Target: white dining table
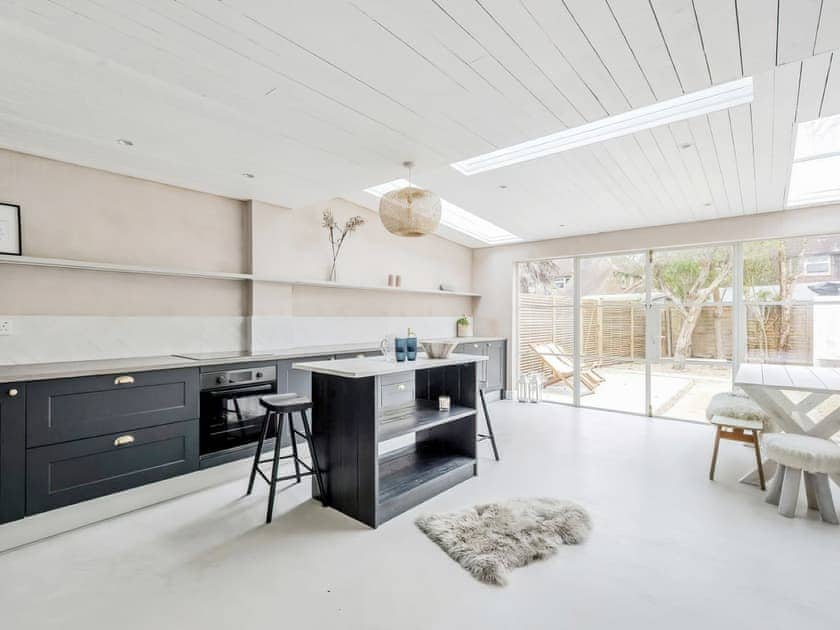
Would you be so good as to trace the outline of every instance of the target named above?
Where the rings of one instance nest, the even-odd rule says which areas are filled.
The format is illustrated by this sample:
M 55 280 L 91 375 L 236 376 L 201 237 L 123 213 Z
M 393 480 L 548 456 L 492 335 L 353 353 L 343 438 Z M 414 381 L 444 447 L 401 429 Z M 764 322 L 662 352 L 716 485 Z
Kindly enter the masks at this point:
M 768 364 L 743 364 L 738 369 L 734 384 L 744 390 L 770 417 L 775 430 L 801 434 L 830 439 L 840 432 L 840 405 L 819 417 L 815 413 L 820 406 L 833 396 L 840 396 L 840 369 L 820 367 Z M 743 477 L 740 481 L 757 484 L 757 469 Z M 775 463 L 768 462 L 765 468 L 768 475 L 775 474 Z M 833 482 L 840 484 L 840 475 L 832 475 Z

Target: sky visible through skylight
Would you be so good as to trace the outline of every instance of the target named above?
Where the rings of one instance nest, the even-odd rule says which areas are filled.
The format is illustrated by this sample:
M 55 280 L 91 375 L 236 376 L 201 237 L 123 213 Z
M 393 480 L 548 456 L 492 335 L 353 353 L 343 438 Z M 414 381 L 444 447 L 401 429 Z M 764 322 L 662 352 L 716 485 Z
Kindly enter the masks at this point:
M 798 124 L 795 149 L 787 205 L 791 207 L 835 202 L 840 200 L 840 115 Z

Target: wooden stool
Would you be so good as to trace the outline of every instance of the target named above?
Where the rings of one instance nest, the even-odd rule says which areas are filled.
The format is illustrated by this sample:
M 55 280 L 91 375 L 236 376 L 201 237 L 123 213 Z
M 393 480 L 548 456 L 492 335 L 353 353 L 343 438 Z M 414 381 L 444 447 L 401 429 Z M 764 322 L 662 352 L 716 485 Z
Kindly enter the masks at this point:
M 477 441 L 490 440 L 496 461 L 500 461 L 500 457 L 490 419 L 486 403 L 484 390 L 480 387 L 479 393 L 485 419 L 488 432 L 487 434 L 483 434 L 479 433 L 477 436 Z
M 709 480 L 714 480 L 715 471 L 719 448 L 720 440 L 730 440 L 754 445 L 761 489 L 765 490 L 765 479 L 760 448 L 760 434 L 763 429 L 763 422 L 755 420 L 746 420 L 720 415 L 714 415 L 709 422 L 717 427 L 709 476 Z
M 314 475 L 316 479 L 322 503 L 326 506 L 326 494 L 321 471 L 314 446 L 306 411 L 313 407 L 310 399 L 292 394 L 281 394 L 262 397 L 259 402 L 266 411 L 250 475 L 247 494 L 251 494 L 257 472 L 270 485 L 266 523 L 272 522 L 275 493 L 277 482 L 295 478 L 299 484 L 302 476 Z M 260 458 L 269 427 L 273 421 L 276 435 L 273 459 L 260 460 Z M 280 456 L 281 442 L 284 423 L 288 416 L 292 452 L 290 455 Z M 297 447 L 297 437 L 304 438 L 308 446 L 312 462 L 311 466 L 299 458 Z M 279 459 L 293 459 L 295 470 L 295 474 L 278 477 Z M 293 412 L 300 412 L 303 434 L 294 427 Z M 270 478 L 265 475 L 259 467 L 259 464 L 269 462 L 273 464 Z M 301 465 L 307 470 L 301 472 Z
M 779 506 L 779 513 L 788 518 L 794 517 L 799 495 L 800 482 L 804 472 L 807 499 L 809 509 L 818 509 L 823 522 L 837 525 L 839 521 L 833 502 L 828 478 L 830 474 L 840 473 L 840 446 L 829 440 L 807 435 L 784 433 L 773 433 L 765 436 L 764 440 L 768 458 L 779 463 L 778 469 L 766 498 L 767 503 Z

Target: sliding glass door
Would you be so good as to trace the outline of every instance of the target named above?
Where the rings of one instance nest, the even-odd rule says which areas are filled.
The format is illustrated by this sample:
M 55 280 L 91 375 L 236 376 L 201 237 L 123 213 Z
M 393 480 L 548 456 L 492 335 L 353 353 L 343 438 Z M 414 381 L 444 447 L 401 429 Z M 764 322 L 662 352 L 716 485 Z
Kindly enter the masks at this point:
M 520 375 L 540 374 L 545 384 L 544 399 L 592 408 L 689 420 L 704 421 L 706 406 L 713 394 L 731 389 L 734 338 L 733 287 L 735 252 L 732 246 L 633 252 L 615 255 L 557 259 L 520 263 L 518 270 L 518 366 Z
M 640 252 L 619 255 L 581 258 L 579 279 L 580 291 L 578 310 L 581 334 L 579 347 L 580 367 L 580 406 L 642 414 L 646 412 L 646 389 L 645 344 L 646 326 L 645 316 L 646 290 L 646 253 Z
M 706 408 L 713 394 L 731 390 L 734 330 L 733 305 L 733 279 L 735 275 L 735 254 L 732 246 L 652 251 L 650 273 L 651 293 L 648 312 L 651 347 L 654 351 L 650 359 L 650 415 L 678 419 L 704 421 Z

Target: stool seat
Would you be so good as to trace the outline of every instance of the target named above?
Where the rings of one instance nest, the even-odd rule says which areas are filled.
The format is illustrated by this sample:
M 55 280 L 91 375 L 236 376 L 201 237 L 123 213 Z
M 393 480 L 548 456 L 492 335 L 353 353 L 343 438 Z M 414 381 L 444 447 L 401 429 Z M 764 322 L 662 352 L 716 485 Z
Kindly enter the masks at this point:
M 786 433 L 773 433 L 764 435 L 764 446 L 768 457 L 784 466 L 812 473 L 822 473 L 831 474 L 840 473 L 840 447 L 831 440 L 805 435 Z
M 759 431 L 763 430 L 763 423 L 758 420 L 754 420 L 735 418 L 723 415 L 714 415 L 709 421 L 712 425 L 744 429 L 754 431 Z
M 713 396 L 707 407 L 706 414 L 707 418 L 711 423 L 713 416 L 721 416 L 733 419 L 760 422 L 766 427 L 770 420 L 769 416 L 751 399 L 747 395 L 740 393 L 721 392 Z M 759 431 L 763 427 L 758 427 Z
M 270 485 L 266 522 L 270 523 L 272 519 L 277 482 L 294 478 L 299 484 L 303 476 L 310 475 L 315 477 L 321 502 L 326 506 L 328 501 L 323 476 L 307 415 L 307 411 L 313 408 L 312 402 L 308 397 L 300 396 L 295 393 L 288 393 L 264 396 L 260 398 L 260 404 L 266 411 L 254 457 L 246 494 L 251 495 L 257 474 Z M 269 461 L 260 459 L 266 439 L 272 426 L 274 427 L 274 455 Z M 284 424 L 289 426 L 291 454 L 280 456 Z M 279 464 L 280 459 L 291 459 L 294 465 L 294 474 L 278 476 Z M 301 459 L 298 450 L 297 437 L 305 439 L 311 460 L 311 465 Z M 273 463 L 270 478 L 261 469 L 259 464 Z M 294 422 L 294 411 L 300 414 L 299 425 Z
M 269 411 L 281 413 L 288 413 L 307 410 L 312 408 L 312 401 L 308 398 L 292 393 L 288 394 L 279 394 L 264 396 L 260 398 L 260 405 Z

